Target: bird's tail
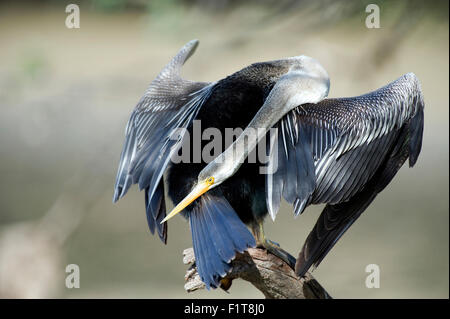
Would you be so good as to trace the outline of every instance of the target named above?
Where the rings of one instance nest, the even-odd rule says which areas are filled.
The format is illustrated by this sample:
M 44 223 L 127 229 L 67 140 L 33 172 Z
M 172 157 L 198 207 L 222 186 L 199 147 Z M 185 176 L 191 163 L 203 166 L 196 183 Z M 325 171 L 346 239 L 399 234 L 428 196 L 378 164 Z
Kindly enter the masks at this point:
M 226 275 L 231 268 L 230 263 L 235 256 L 236 252 L 243 252 L 250 247 L 255 247 L 256 243 L 252 235 L 225 198 L 208 194 L 203 194 L 199 200 L 199 205 L 195 205 L 189 214 L 190 225 L 192 234 L 193 245 L 198 273 L 208 289 L 211 287 L 217 288 L 222 277 Z

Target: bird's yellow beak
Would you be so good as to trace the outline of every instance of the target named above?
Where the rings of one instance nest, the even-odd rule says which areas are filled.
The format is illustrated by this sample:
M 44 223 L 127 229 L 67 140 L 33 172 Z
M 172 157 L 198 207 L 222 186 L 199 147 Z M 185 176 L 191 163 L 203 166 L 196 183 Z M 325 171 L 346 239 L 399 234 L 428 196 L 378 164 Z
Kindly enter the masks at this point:
M 211 186 L 214 182 L 214 178 L 211 177 L 206 180 L 196 185 L 192 191 L 164 218 L 161 222 L 162 223 L 166 222 L 168 220 L 176 215 L 189 205 L 195 200 L 210 189 Z

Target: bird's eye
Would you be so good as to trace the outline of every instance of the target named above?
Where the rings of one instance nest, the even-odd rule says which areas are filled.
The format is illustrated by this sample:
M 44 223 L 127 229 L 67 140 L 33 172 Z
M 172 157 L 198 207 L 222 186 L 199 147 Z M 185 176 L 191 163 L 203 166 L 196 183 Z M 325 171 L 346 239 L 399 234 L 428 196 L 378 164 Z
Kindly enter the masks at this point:
M 209 184 L 213 184 L 214 182 L 214 177 L 210 177 L 207 179 L 207 183 Z

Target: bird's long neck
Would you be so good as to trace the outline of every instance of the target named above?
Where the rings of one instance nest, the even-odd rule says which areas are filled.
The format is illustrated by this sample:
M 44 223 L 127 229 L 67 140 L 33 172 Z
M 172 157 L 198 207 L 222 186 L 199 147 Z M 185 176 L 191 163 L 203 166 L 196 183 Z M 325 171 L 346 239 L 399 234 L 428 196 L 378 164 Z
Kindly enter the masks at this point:
M 297 106 L 307 103 L 316 103 L 322 99 L 328 94 L 329 82 L 328 77 L 320 78 L 311 77 L 300 71 L 298 72 L 292 71 L 281 78 L 275 85 L 267 97 L 263 105 L 240 136 L 220 155 L 212 162 L 208 166 L 212 167 L 217 165 L 226 170 L 226 175 L 229 177 L 235 173 L 243 163 L 249 154 L 272 127 L 287 113 Z
M 214 161 L 222 162 L 224 166 L 230 170 L 231 174 L 235 173 L 246 159 L 250 153 L 264 137 L 269 130 L 288 112 L 293 108 L 287 101 L 282 101 L 283 97 L 278 94 L 271 94 L 267 97 L 266 101 L 239 137 Z M 285 107 L 280 108 L 280 105 L 285 105 Z

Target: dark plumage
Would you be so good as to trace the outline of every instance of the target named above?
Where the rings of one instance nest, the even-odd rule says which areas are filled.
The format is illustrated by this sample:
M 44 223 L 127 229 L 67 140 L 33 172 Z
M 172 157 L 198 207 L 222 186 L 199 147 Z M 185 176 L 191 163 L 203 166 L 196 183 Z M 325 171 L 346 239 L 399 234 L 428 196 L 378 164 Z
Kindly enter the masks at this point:
M 199 275 L 208 287 L 216 287 L 230 267 L 229 263 L 236 253 L 258 244 L 271 248 L 258 230 L 268 213 L 275 219 L 282 197 L 293 206 L 295 215 L 301 214 L 308 205 L 323 203 L 327 204 L 301 250 L 295 266 L 298 275 L 303 276 L 312 265 L 317 266 L 342 235 L 392 179 L 408 157 L 410 166 L 414 166 L 421 149 L 424 105 L 419 83 L 414 74 L 407 74 L 377 91 L 353 98 L 326 99 L 318 103 L 301 103 L 281 112 L 281 106 L 290 101 L 300 101 L 289 96 L 302 89 L 296 89 L 306 71 L 295 73 L 298 68 L 307 70 L 307 61 L 293 58 L 254 64 L 215 83 L 202 83 L 183 80 L 179 74 L 182 65 L 195 49 L 197 42 L 193 40 L 185 46 L 152 83 L 131 115 L 128 124 L 115 187 L 114 202 L 124 195 L 134 182 L 144 189 L 148 224 L 152 234 L 156 231 L 163 242 L 167 241 L 167 223 L 160 223 L 166 216 L 163 175 L 166 171 L 168 193 L 174 203 L 181 202 L 197 184 L 206 163 L 171 163 L 170 160 L 188 141 L 192 160 L 198 150 L 193 149 L 193 119 L 200 120 L 203 130 L 212 127 L 219 129 L 224 137 L 225 128 L 246 128 L 252 120 L 260 115 L 259 111 L 275 96 L 279 99 L 280 109 L 266 108 L 262 118 L 271 116 L 267 110 L 280 113 L 275 126 L 279 132 L 270 146 L 270 160 L 268 166 L 277 166 L 273 174 L 263 175 L 258 172 L 262 164 L 246 162 L 217 186 L 198 198 L 181 213 L 189 219 Z M 189 136 L 181 134 L 173 138 L 177 128 L 186 128 Z M 243 224 L 250 226 L 255 239 Z M 209 141 L 202 141 L 202 147 Z M 269 251 L 277 253 L 277 248 Z

